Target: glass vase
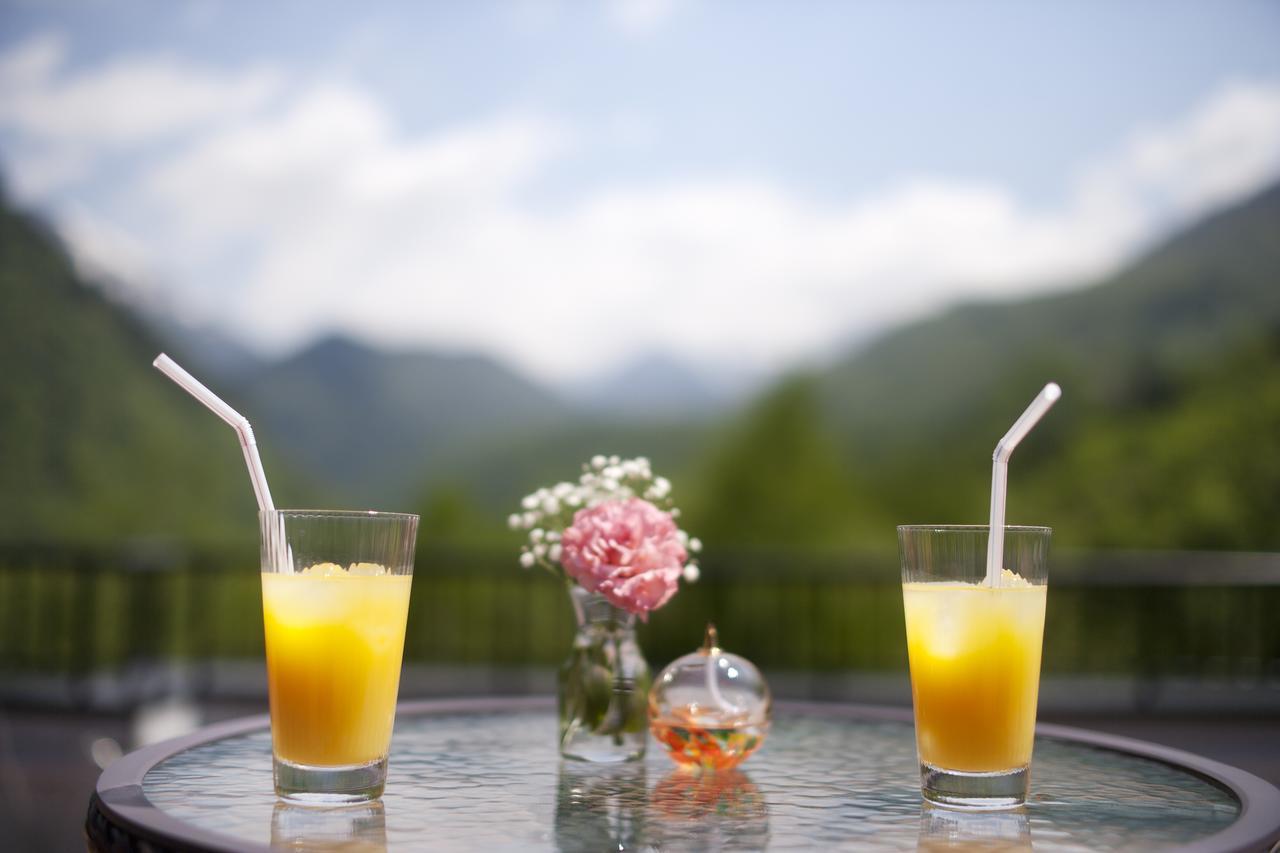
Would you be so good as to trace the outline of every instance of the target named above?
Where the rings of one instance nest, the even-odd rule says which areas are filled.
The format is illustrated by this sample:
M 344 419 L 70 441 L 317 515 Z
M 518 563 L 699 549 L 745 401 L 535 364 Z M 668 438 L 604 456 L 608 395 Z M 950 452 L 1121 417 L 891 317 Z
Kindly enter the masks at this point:
M 560 752 L 564 758 L 601 763 L 632 761 L 643 757 L 647 738 L 647 697 L 652 675 L 636 640 L 634 615 L 609 603 L 604 597 L 573 584 L 569 590 L 577 625 L 572 650 L 559 671 Z

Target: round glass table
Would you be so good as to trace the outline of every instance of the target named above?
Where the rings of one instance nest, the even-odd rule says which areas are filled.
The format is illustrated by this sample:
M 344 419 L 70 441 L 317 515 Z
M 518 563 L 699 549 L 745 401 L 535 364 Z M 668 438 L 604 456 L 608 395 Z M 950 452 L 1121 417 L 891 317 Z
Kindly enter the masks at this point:
M 1047 725 L 1038 727 L 1030 802 L 1017 811 L 971 813 L 934 808 L 921 801 L 910 711 L 859 706 L 780 703 L 764 747 L 736 771 L 699 775 L 678 770 L 652 741 L 645 760 L 611 767 L 559 760 L 553 700 L 538 698 L 405 703 L 398 712 L 386 792 L 380 802 L 324 809 L 277 801 L 272 788 L 270 736 L 266 716 L 226 722 L 127 755 L 102 773 L 85 825 L 91 849 L 376 851 L 477 849 L 586 851 L 643 849 L 1078 850 L 1124 849 L 1265 850 L 1280 837 L 1280 790 L 1251 774 L 1194 755 L 1124 738 Z

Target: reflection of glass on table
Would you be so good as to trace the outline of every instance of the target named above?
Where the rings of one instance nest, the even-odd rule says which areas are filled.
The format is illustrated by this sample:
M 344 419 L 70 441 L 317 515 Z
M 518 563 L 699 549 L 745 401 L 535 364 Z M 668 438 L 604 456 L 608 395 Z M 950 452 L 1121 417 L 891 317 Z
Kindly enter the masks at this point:
M 649 794 L 650 831 L 646 838 L 647 843 L 664 850 L 764 850 L 770 839 L 768 805 L 764 795 L 746 772 L 738 769 L 708 772 L 701 772 L 687 768 L 676 768 L 663 777 Z
M 644 814 L 643 792 L 646 788 L 646 765 L 642 762 L 603 764 L 558 760 L 559 769 L 554 819 L 557 848 L 562 851 L 634 850 L 642 833 Z
M 276 804 L 272 814 L 271 829 L 271 845 L 303 853 L 381 853 L 387 849 L 385 807 L 380 801 L 328 807 L 293 804 L 280 799 Z
M 926 802 L 922 804 L 918 850 L 933 853 L 940 851 L 980 851 L 984 853 L 1017 853 L 1033 850 L 1029 817 L 1026 808 L 1004 811 L 969 812 L 936 807 Z

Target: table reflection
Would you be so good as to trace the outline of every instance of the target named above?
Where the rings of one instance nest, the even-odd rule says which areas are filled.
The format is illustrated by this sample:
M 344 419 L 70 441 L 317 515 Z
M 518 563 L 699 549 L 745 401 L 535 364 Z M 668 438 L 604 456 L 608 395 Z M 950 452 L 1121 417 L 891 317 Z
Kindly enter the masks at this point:
M 1025 808 L 1005 811 L 958 811 L 939 808 L 923 802 L 921 810 L 918 850 L 925 851 L 1032 851 L 1032 842 L 1029 819 Z
M 279 799 L 274 806 L 271 822 L 271 847 L 310 853 L 384 853 L 387 848 L 385 807 L 381 801 L 330 807 L 291 804 Z
M 600 766 L 565 761 L 559 768 L 554 837 L 557 848 L 564 852 L 643 849 L 684 850 L 727 849 L 762 850 L 769 842 L 768 810 L 764 796 L 746 773 L 736 770 L 713 772 L 674 770 L 649 789 L 645 763 Z
M 646 766 L 643 762 L 597 765 L 582 762 L 562 761 L 559 769 L 554 825 L 555 842 L 560 851 L 632 850 L 639 845 L 645 820 L 644 794 L 647 784 Z
M 650 825 L 646 841 L 664 850 L 698 850 L 711 849 L 764 850 L 770 838 L 768 810 L 764 796 L 746 773 L 738 769 L 700 772 L 683 768 L 672 772 L 659 781 L 649 796 Z

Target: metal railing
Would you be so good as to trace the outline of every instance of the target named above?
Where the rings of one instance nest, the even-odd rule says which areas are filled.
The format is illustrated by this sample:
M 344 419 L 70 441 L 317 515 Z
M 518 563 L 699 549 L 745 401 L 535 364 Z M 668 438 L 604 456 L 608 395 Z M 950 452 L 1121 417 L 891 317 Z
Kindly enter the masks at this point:
M 109 549 L 0 545 L 0 674 L 54 677 L 74 685 L 92 677 L 127 679 L 162 663 L 262 658 L 262 629 L 256 548 L 191 550 L 152 546 Z M 1149 681 L 1174 678 L 1233 680 L 1240 683 L 1280 684 L 1280 556 L 1267 554 L 1171 552 L 1105 552 L 1054 555 L 1043 666 L 1046 675 L 1123 675 Z M 768 670 L 824 673 L 905 671 L 906 655 L 896 554 L 887 553 L 821 554 L 756 550 L 720 552 L 704 561 L 702 575 L 639 629 L 649 661 L 659 665 L 698 646 L 705 623 L 714 620 L 726 645 Z M 509 551 L 434 547 L 418 551 L 405 653 L 408 662 L 519 667 L 557 665 L 569 646 L 574 627 L 564 588 L 544 572 L 520 570 Z

